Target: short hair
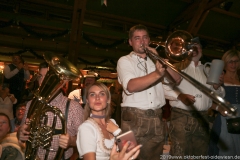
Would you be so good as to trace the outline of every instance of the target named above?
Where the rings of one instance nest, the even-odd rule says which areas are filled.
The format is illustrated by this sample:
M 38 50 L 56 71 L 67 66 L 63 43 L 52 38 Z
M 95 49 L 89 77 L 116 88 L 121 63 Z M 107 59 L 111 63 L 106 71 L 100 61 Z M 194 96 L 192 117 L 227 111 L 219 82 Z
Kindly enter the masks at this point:
M 26 103 L 21 103 L 16 106 L 16 110 L 19 110 L 17 109 L 23 106 L 26 107 Z
M 95 83 L 91 85 L 87 88 L 86 95 L 86 100 L 88 97 L 90 88 L 93 86 L 97 86 L 102 89 L 104 89 L 102 90 L 106 93 L 108 102 L 107 103 L 106 110 L 105 108 L 106 112 L 105 110 L 106 115 L 105 120 L 108 121 L 110 119 L 111 115 L 111 103 L 110 105 L 111 99 L 111 95 L 109 90 L 106 85 L 103 85 L 105 84 L 99 82 L 95 82 Z M 91 113 L 91 109 L 89 105 L 89 103 L 86 103 L 84 107 L 84 119 L 87 120 Z
M 13 52 L 12 57 L 17 56 L 20 58 L 22 58 L 21 54 L 15 53 L 14 54 Z
M 24 64 L 25 62 L 22 56 L 20 55 L 22 54 L 14 53 L 13 52 L 12 57 L 17 56 L 19 57 L 20 61 L 20 62 Z
M 8 120 L 9 125 L 10 129 L 9 133 L 10 131 L 11 133 L 11 127 L 12 129 L 10 119 L 7 114 L 0 112 L 0 116 L 3 116 L 7 118 Z
M 236 50 L 232 49 L 234 50 L 228 50 L 227 53 L 226 51 L 222 57 L 223 62 L 224 60 L 225 68 L 228 62 L 229 62 L 231 58 L 237 56 L 239 59 L 240 61 L 240 52 Z M 240 65 L 239 64 L 238 69 L 240 69 Z
M 48 66 L 49 66 L 47 62 L 43 62 L 39 64 L 39 70 L 43 68 L 48 68 Z
M 149 36 L 149 32 L 147 28 L 147 27 L 141 24 L 137 24 L 139 25 L 136 25 L 130 28 L 129 33 L 129 39 L 131 39 L 133 35 L 136 30 L 145 30 Z

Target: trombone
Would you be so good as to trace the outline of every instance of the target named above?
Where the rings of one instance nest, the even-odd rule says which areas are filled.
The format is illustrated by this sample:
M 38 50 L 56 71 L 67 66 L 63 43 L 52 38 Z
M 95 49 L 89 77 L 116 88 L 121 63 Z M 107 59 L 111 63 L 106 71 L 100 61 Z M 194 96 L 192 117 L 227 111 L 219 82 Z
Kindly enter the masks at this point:
M 189 57 L 194 50 L 194 43 L 199 42 L 198 38 L 192 38 L 191 34 L 185 31 L 180 30 L 173 32 L 167 39 L 164 46 L 162 43 L 154 42 L 152 42 L 148 45 L 156 49 L 160 46 L 166 47 L 165 48 L 165 52 L 167 57 L 172 61 L 176 62 L 183 61 L 188 57 Z M 163 65 L 167 66 L 177 73 L 183 78 L 193 85 L 197 87 L 199 90 L 208 96 L 218 105 L 224 108 L 225 109 L 225 113 L 229 116 L 235 116 L 237 108 L 233 106 L 227 101 L 223 98 L 218 95 L 213 91 L 190 76 L 175 67 L 170 63 L 163 58 L 153 53 L 147 49 L 145 49 L 146 54 L 152 59 L 154 60 L 158 60 Z M 175 46 L 172 45 L 175 44 Z

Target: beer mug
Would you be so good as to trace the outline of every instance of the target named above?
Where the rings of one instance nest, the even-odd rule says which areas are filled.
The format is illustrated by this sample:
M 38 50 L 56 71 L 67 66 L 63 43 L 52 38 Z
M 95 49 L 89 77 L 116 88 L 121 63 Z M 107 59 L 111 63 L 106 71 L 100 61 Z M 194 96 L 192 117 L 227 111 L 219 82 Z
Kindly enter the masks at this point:
M 219 82 L 219 78 L 223 71 L 224 65 L 224 61 L 217 59 L 213 59 L 211 63 L 209 62 L 205 63 L 204 66 L 203 70 L 207 77 L 207 81 L 206 83 L 211 85 L 216 84 L 220 83 Z M 210 69 L 209 71 L 206 69 L 207 65 L 210 65 Z

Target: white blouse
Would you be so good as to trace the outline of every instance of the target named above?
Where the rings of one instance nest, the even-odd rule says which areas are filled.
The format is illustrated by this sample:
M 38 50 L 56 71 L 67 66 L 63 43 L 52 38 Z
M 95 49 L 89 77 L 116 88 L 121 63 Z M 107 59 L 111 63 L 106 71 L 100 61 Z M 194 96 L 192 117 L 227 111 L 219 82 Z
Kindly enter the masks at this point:
M 81 126 L 80 124 L 78 131 L 76 144 L 77 144 L 78 151 L 81 157 L 85 154 L 87 153 L 94 152 L 96 153 L 96 160 L 109 160 L 111 150 L 113 146 L 114 142 L 115 139 L 113 138 L 109 140 L 110 139 L 105 139 L 100 127 L 98 125 L 92 118 L 87 119 Z M 110 120 L 115 124 L 116 124 L 115 120 L 111 119 Z
M 13 104 L 16 104 L 17 103 L 17 99 L 16 98 L 14 102 L 12 102 L 9 96 L 8 96 L 3 99 L 0 97 L 0 112 L 7 114 L 11 121 L 14 117 L 13 116 Z M 12 93 L 11 96 L 14 96 Z

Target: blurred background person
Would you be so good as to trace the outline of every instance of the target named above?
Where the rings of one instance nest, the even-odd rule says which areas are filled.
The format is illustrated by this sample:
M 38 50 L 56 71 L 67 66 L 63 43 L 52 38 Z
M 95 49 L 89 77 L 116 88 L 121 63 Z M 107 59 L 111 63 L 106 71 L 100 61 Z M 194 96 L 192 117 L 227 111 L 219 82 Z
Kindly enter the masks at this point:
M 3 160 L 23 160 L 25 159 L 23 151 L 21 147 L 19 146 L 17 137 L 16 136 L 16 132 L 12 133 L 10 133 L 11 128 L 10 121 L 9 117 L 5 114 L 0 112 L 0 159 Z
M 18 104 L 16 110 L 16 117 L 14 119 L 14 125 L 11 127 L 13 128 L 12 132 L 17 132 L 20 126 L 25 113 L 26 107 L 26 103 L 20 103 L 22 104 Z
M 230 133 L 228 132 L 226 120 L 232 118 L 225 115 L 224 110 L 221 106 L 218 106 L 214 109 L 219 112 L 213 124 L 209 148 L 209 155 L 229 156 L 240 156 L 240 134 L 236 134 Z M 234 106 L 237 108 L 237 113 L 236 117 L 240 117 L 240 81 L 238 73 L 237 73 L 240 68 L 240 52 L 236 50 L 229 50 L 223 55 L 222 60 L 223 60 L 225 65 L 224 68 L 225 72 L 224 77 L 224 82 L 223 86 L 225 90 L 225 96 L 224 98 Z M 230 159 L 234 159 L 234 157 L 233 158 Z
M 13 105 L 17 103 L 17 99 L 13 96 L 15 95 L 9 93 L 10 90 L 9 89 L 7 84 L 0 84 L 0 112 L 4 113 L 9 117 L 11 124 L 12 127 L 14 124 L 14 116 Z M 10 130 L 13 131 L 13 128 Z
M 81 105 L 82 101 L 81 90 L 82 86 L 81 88 L 81 82 L 79 82 L 77 88 L 70 92 L 68 96 L 68 98 L 72 99 L 80 103 Z
M 166 91 L 165 94 L 167 99 L 169 99 L 169 103 L 171 107 L 171 114 L 170 119 L 169 134 L 171 141 L 170 156 L 182 156 L 181 160 L 186 155 L 193 156 L 207 155 L 207 151 L 209 140 L 209 126 L 207 110 L 212 106 L 212 100 L 198 88 L 190 83 L 184 78 L 179 85 L 173 87 L 173 89 L 167 88 L 169 87 L 165 85 L 164 87 Z M 194 44 L 194 47 L 191 58 L 191 62 L 181 71 L 189 75 L 197 81 L 202 84 L 209 88 L 220 95 L 224 94 L 224 88 L 220 87 L 223 82 L 223 74 L 219 78 L 219 84 L 210 85 L 206 84 L 207 78 L 203 70 L 204 65 L 201 63 L 200 59 L 202 56 L 202 47 L 200 42 Z
M 22 94 L 22 93 L 25 88 L 25 84 L 26 80 L 30 79 L 30 73 L 28 69 L 28 65 L 25 63 L 24 62 L 23 58 L 18 54 L 13 54 L 12 59 L 12 63 L 5 66 L 4 69 L 3 73 L 4 75 L 4 84 L 9 84 L 10 93 L 14 94 L 19 104 L 21 102 Z M 15 117 L 16 105 L 13 106 L 13 112 Z
M 116 89 L 114 86 L 110 86 L 109 90 L 111 94 L 111 103 L 112 113 L 111 117 L 114 119 L 115 119 L 116 122 L 120 127 L 121 123 L 121 104 L 120 106 L 122 99 L 121 94 L 117 94 Z
M 78 86 L 78 88 L 69 93 L 68 98 L 72 99 L 80 103 L 82 107 L 84 107 L 86 103 L 86 95 L 85 95 L 87 87 L 91 85 L 97 81 L 98 77 L 93 72 L 89 72 L 86 76 L 84 76 L 83 80 L 83 84 L 82 88 L 80 83 Z

